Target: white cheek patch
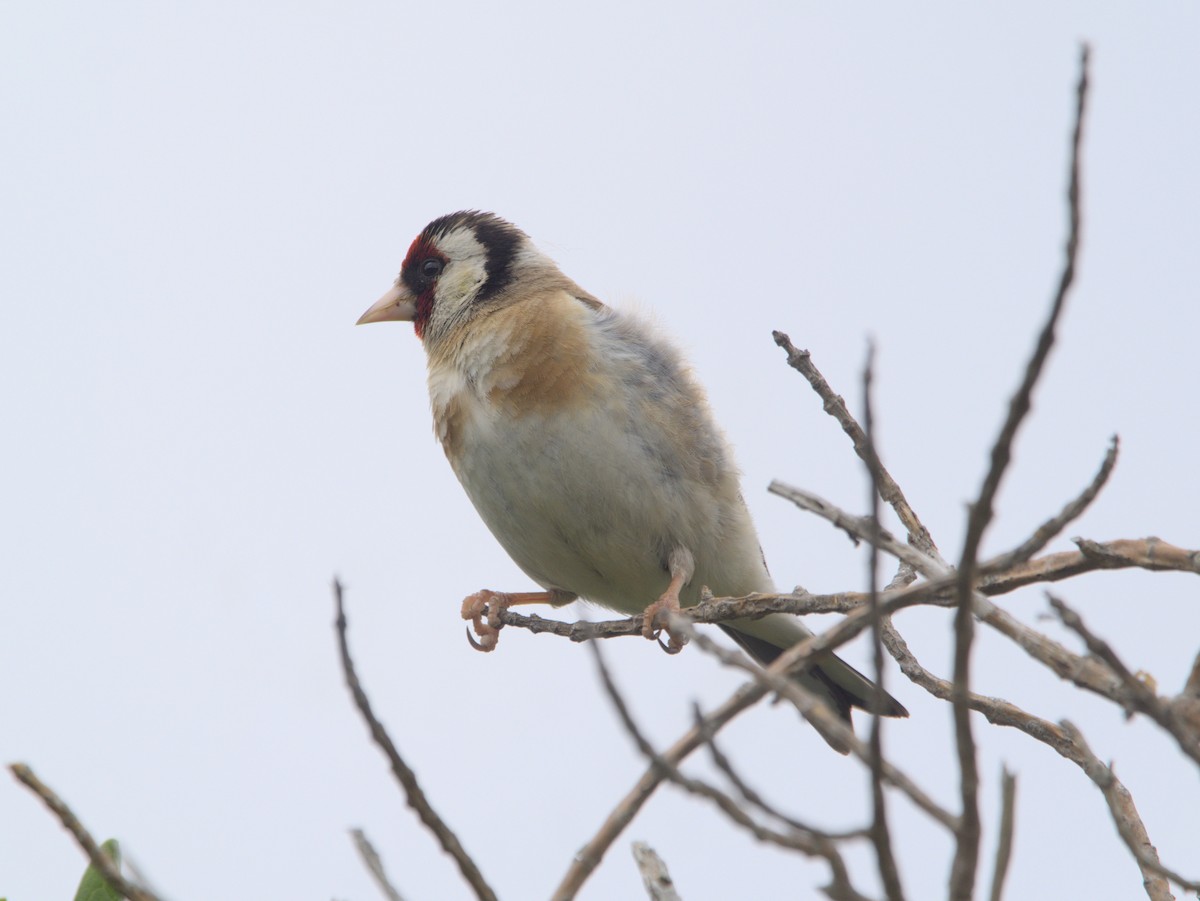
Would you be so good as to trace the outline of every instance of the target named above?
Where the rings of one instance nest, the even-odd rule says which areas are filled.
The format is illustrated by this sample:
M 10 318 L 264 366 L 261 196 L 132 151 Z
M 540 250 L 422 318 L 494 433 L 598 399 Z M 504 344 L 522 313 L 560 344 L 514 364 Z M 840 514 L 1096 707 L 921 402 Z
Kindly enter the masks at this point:
M 482 266 L 467 265 L 463 263 L 455 263 L 441 276 L 437 295 L 458 300 L 474 296 L 486 276 Z
M 448 324 L 459 318 L 466 304 L 472 301 L 486 280 L 487 250 L 469 229 L 458 229 L 442 237 L 438 242 L 438 248 L 450 261 L 438 281 L 432 318 L 435 327 Z

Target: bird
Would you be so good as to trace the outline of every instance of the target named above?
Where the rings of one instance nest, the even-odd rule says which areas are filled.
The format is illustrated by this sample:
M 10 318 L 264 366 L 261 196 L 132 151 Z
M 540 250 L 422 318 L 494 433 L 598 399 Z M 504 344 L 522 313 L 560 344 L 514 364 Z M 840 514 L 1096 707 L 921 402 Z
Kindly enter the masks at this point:
M 512 605 L 542 603 L 557 607 L 581 599 L 629 615 L 644 614 L 643 634 L 676 653 L 684 642 L 669 629 L 670 614 L 700 601 L 703 590 L 731 597 L 776 592 L 740 484 L 732 450 L 714 418 L 704 392 L 678 350 L 646 318 L 608 306 L 574 282 L 517 227 L 492 213 L 469 209 L 433 219 L 412 241 L 393 285 L 357 322 L 411 321 L 426 353 L 428 389 L 436 439 L 476 510 L 498 543 L 540 590 L 517 592 L 483 590 L 467 596 L 461 610 L 474 646 L 488 652 L 496 647 L 502 612 Z M 852 708 L 874 709 L 877 695 L 875 684 L 834 654 L 825 654 L 796 678 L 850 725 Z M 813 634 L 795 615 L 775 613 L 759 619 L 736 619 L 719 626 L 762 666 Z M 889 694 L 879 693 L 881 715 L 906 718 L 908 711 Z M 843 741 L 821 730 L 822 737 L 839 753 L 849 752 Z

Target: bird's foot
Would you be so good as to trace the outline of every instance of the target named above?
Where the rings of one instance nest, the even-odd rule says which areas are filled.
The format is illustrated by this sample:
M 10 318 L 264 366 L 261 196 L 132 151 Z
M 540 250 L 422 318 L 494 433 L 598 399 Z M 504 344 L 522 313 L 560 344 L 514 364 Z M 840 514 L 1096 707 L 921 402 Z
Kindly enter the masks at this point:
M 471 625 L 467 631 L 468 640 L 475 649 L 484 653 L 494 651 L 497 645 L 499 632 L 503 625 L 501 617 L 511 602 L 511 595 L 484 589 L 465 598 L 462 604 L 461 613 L 463 619 L 470 621 Z
M 574 594 L 556 589 L 540 592 L 503 593 L 484 589 L 464 599 L 461 610 L 462 619 L 472 622 L 467 631 L 468 640 L 475 649 L 484 652 L 491 652 L 497 647 L 499 630 L 504 626 L 502 617 L 509 607 L 526 604 L 546 603 L 555 606 L 561 606 L 576 599 Z
M 679 613 L 681 609 L 677 590 L 668 589 L 658 600 L 646 608 L 643 614 L 643 624 L 642 633 L 645 638 L 656 640 L 665 652 L 672 655 L 680 652 L 687 643 L 687 637 L 670 629 L 670 615 Z M 663 641 L 662 636 L 665 632 L 668 641 Z

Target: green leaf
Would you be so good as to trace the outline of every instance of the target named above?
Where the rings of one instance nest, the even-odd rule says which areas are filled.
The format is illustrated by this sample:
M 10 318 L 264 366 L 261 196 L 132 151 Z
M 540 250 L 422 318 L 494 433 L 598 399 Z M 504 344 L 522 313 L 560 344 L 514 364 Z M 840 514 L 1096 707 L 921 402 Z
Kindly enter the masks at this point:
M 93 866 L 89 865 L 82 878 L 75 896 L 74 901 L 122 901 L 122 896 L 109 884 L 100 871 Z M 121 860 L 119 846 L 117 839 L 109 839 L 101 845 L 102 850 L 114 863 L 119 870 Z

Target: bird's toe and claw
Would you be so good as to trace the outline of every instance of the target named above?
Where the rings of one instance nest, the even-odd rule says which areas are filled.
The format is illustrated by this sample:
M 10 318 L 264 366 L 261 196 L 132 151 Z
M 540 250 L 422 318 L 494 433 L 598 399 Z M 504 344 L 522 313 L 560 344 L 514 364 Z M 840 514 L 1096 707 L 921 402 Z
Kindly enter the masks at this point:
M 543 603 L 555 606 L 561 606 L 576 599 L 575 595 L 559 590 L 532 592 L 506 593 L 483 589 L 466 597 L 462 602 L 461 617 L 471 623 L 467 630 L 468 641 L 476 650 L 487 653 L 496 649 L 500 629 L 504 626 L 503 615 L 511 606 Z
M 467 637 L 472 647 L 481 652 L 490 652 L 496 649 L 499 632 L 503 625 L 502 615 L 509 605 L 509 595 L 484 589 L 466 597 L 462 602 L 461 617 L 471 623 L 467 630 Z
M 670 628 L 670 617 L 680 612 L 681 608 L 677 591 L 668 590 L 644 611 L 642 633 L 645 638 L 658 641 L 660 647 L 668 654 L 678 654 L 687 643 L 687 637 Z M 662 637 L 665 632 L 666 642 Z
M 694 573 L 694 561 L 690 552 L 683 548 L 675 548 L 668 561 L 668 568 L 671 578 L 666 591 L 644 611 L 642 633 L 645 638 L 658 641 L 661 648 L 668 654 L 678 654 L 687 643 L 687 636 L 671 629 L 670 618 L 681 611 L 679 594 L 684 585 L 691 579 Z M 667 637 L 667 641 L 662 640 L 663 632 Z

